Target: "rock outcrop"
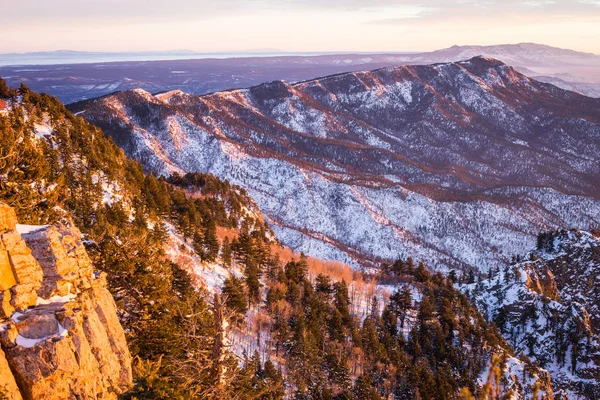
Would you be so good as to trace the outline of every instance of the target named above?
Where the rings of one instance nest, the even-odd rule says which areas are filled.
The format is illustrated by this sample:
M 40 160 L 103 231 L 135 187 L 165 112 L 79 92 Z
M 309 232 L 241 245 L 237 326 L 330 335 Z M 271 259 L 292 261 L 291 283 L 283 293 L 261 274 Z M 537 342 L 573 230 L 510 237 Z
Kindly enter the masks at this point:
M 5 205 L 0 205 L 0 256 L 0 289 L 2 293 L 2 308 L 0 317 L 9 317 L 15 311 L 22 311 L 31 306 L 35 306 L 38 298 L 37 292 L 41 287 L 43 279 L 43 272 L 37 261 L 32 255 L 30 250 L 16 229 L 16 214 L 11 208 Z
M 62 225 L 33 227 L 17 225 L 14 210 L 0 203 L 0 290 L 1 296 L 0 345 L 0 389 L 11 399 L 114 399 L 128 388 L 132 382 L 131 359 L 124 333 L 117 316 L 115 302 L 106 287 L 105 275 L 94 273 L 92 264 L 82 243 L 81 233 L 75 228 Z

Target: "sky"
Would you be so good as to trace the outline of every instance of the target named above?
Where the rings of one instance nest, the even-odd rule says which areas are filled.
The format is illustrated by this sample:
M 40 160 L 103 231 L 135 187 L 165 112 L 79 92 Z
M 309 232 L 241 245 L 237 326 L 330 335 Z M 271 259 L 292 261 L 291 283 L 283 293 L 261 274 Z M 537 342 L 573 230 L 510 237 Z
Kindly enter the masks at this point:
M 0 53 L 42 51 L 64 49 L 86 51 L 159 51 L 185 49 L 201 52 L 215 52 L 271 49 L 299 52 L 353 51 L 360 52 L 428 51 L 456 45 L 481 45 L 532 42 L 600 54 L 600 0 L 303 0 L 0 0 Z

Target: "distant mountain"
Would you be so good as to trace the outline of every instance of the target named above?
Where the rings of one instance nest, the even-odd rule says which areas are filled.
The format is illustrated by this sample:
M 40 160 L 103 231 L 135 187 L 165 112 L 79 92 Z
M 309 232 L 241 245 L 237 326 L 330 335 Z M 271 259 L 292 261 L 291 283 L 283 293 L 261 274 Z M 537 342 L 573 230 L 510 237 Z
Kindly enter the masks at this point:
M 141 88 L 152 93 L 163 92 L 178 89 L 191 94 L 200 95 L 235 88 L 248 87 L 275 80 L 297 82 L 338 73 L 375 69 L 393 66 L 458 61 L 481 55 L 499 59 L 530 77 L 538 77 L 559 87 L 597 98 L 600 91 L 600 60 L 598 56 L 534 44 L 479 46 L 455 46 L 451 48 L 428 53 L 412 54 L 329 54 L 325 55 L 263 52 L 196 54 L 159 54 L 133 53 L 126 58 L 122 56 L 106 55 L 101 59 L 89 57 L 84 61 L 80 55 L 59 59 L 51 58 L 51 63 L 62 65 L 43 65 L 39 58 L 30 60 L 14 59 L 7 64 L 20 64 L 11 66 L 0 66 L 0 76 L 4 76 L 10 85 L 17 86 L 23 82 L 35 90 L 55 95 L 66 103 L 102 96 L 113 92 Z M 0 65 L 4 64 L 0 54 Z M 21 64 L 37 64 L 27 66 Z
M 540 235 L 537 250 L 528 254 L 523 261 L 501 269 L 482 282 L 461 286 L 489 322 L 493 321 L 518 354 L 522 353 L 552 374 L 556 397 L 557 388 L 566 391 L 571 398 L 600 398 L 600 280 L 600 238 L 587 232 L 572 230 Z
M 411 58 L 410 62 L 429 63 L 458 61 L 481 55 L 498 59 L 531 77 L 553 84 L 567 90 L 571 90 L 592 97 L 600 97 L 600 56 L 595 54 L 580 52 L 532 43 L 486 46 L 453 46 L 449 48 L 419 55 Z
M 426 62 L 451 61 L 456 61 L 482 55 L 499 59 L 508 64 L 515 66 L 536 66 L 545 68 L 559 65 L 574 65 L 589 64 L 597 66 L 600 61 L 600 56 L 590 53 L 581 52 L 544 45 L 532 43 L 521 43 L 519 44 L 511 44 L 484 46 L 454 46 L 447 48 L 416 56 L 413 60 L 422 60 Z
M 386 68 L 375 71 L 341 74 L 295 84 L 277 81 L 242 90 L 232 90 L 199 97 L 176 91 L 154 96 L 142 90 L 127 91 L 71 107 L 83 117 L 104 129 L 129 155 L 141 161 L 147 170 L 166 175 L 174 172 L 199 171 L 212 173 L 247 189 L 284 243 L 307 254 L 368 266 L 378 257 L 390 259 L 412 255 L 440 268 L 472 268 L 484 271 L 497 264 L 506 265 L 514 254 L 522 254 L 534 245 L 538 231 L 578 226 L 589 230 L 600 222 L 600 112 L 600 101 L 530 79 L 500 61 L 478 57 L 463 62 Z
M 543 82 L 552 84 L 562 89 L 584 94 L 589 97 L 600 98 L 600 84 L 580 82 L 580 80 L 576 78 L 571 80 L 566 80 L 556 76 L 536 76 L 535 79 Z
M 193 59 L 189 56 L 175 57 L 166 55 L 162 61 L 142 61 L 152 57 L 137 58 L 137 61 L 114 62 L 114 57 L 83 64 L 81 60 L 70 60 L 69 64 L 53 65 L 40 65 L 38 60 L 29 61 L 32 65 L 0 66 L 0 74 L 11 86 L 17 86 L 22 82 L 40 92 L 44 92 L 57 96 L 66 104 L 105 95 L 113 92 L 141 88 L 153 93 L 181 89 L 196 95 L 224 90 L 236 87 L 246 87 L 277 79 L 284 79 L 290 81 L 300 81 L 331 74 L 368 69 L 372 69 L 405 63 L 403 56 L 385 55 L 381 56 L 367 55 L 289 55 L 268 56 L 255 53 L 247 54 L 219 54 L 196 56 L 203 59 Z

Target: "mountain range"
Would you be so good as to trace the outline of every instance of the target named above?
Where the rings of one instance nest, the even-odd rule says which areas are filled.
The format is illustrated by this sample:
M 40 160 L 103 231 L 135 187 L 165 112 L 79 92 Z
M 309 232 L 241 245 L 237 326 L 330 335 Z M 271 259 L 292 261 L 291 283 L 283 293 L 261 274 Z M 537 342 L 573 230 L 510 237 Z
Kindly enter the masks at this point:
M 200 96 L 176 90 L 153 94 L 138 88 L 70 105 L 71 113 L 53 97 L 26 88 L 8 89 L 0 79 L 0 377 L 0 394 L 19 399 L 80 397 L 171 398 L 251 398 L 267 395 L 271 398 L 450 398 L 482 396 L 492 387 L 516 399 L 596 399 L 600 394 L 599 245 L 600 197 L 600 100 L 543 83 L 496 59 L 478 56 L 466 60 L 341 73 L 294 83 L 279 80 Z
M 79 115 L 102 128 L 128 155 L 141 161 L 147 171 L 166 176 L 176 173 L 209 172 L 245 188 L 254 199 L 283 243 L 306 254 L 369 267 L 381 260 L 415 256 L 440 270 L 467 269 L 486 271 L 496 265 L 504 265 L 534 246 L 539 231 L 575 227 L 591 229 L 600 221 L 600 192 L 596 181 L 600 170 L 600 101 L 533 80 L 500 61 L 479 56 L 466 61 L 420 66 L 389 67 L 371 71 L 340 74 L 293 84 L 279 80 L 244 89 L 199 96 L 176 91 L 153 95 L 141 89 L 123 92 L 70 106 Z
M 189 59 L 194 57 L 186 52 L 168 55 L 160 55 L 160 61 L 141 61 L 154 59 L 152 55 L 136 55 L 137 59 L 126 58 L 119 62 L 107 62 L 116 59 L 105 56 L 102 60 L 84 59 L 74 55 L 70 64 L 44 65 L 34 59 L 25 59 L 17 65 L 0 66 L 0 73 L 10 85 L 17 86 L 22 82 L 37 91 L 51 94 L 68 103 L 100 96 L 114 92 L 138 88 L 154 93 L 179 89 L 192 94 L 199 95 L 234 88 L 243 88 L 274 80 L 297 82 L 333 74 L 402 65 L 423 64 L 460 61 L 481 55 L 498 59 L 531 77 L 552 83 L 560 87 L 594 97 L 600 97 L 600 58 L 596 55 L 529 43 L 488 46 L 457 46 L 432 52 L 412 54 L 393 53 L 389 54 L 328 54 L 324 55 L 298 54 L 264 54 L 259 58 L 255 52 L 243 55 L 226 54 L 204 55 L 205 59 Z

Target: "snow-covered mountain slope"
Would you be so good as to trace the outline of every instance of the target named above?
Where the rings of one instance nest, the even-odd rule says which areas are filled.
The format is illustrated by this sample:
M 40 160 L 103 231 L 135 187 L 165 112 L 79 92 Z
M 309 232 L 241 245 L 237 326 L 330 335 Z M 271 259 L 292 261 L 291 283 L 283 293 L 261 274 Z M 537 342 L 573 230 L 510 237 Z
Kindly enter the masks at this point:
M 478 57 L 468 61 L 427 66 L 410 66 L 336 75 L 292 85 L 278 81 L 246 89 L 196 96 L 177 91 L 154 96 L 142 90 L 123 92 L 80 105 L 75 111 L 104 130 L 131 156 L 141 161 L 147 169 L 163 175 L 173 172 L 192 171 L 210 172 L 245 188 L 255 200 L 284 244 L 318 257 L 356 264 L 378 257 L 388 259 L 412 255 L 442 269 L 472 267 L 485 270 L 533 247 L 538 231 L 576 226 L 589 229 L 600 221 L 600 187 L 597 178 L 600 173 L 600 100 L 588 98 L 530 79 L 499 61 Z
M 535 76 L 535 79 L 543 82 L 552 84 L 562 89 L 572 91 L 583 94 L 587 96 L 596 98 L 600 98 L 600 83 L 582 82 L 578 80 L 570 80 L 563 78 L 559 76 Z
M 0 167 L 0 197 L 15 204 L 27 224 L 16 227 L 19 233 L 35 235 L 41 225 L 71 218 L 83 228 L 85 242 L 93 263 L 107 274 L 109 287 L 114 292 L 118 315 L 127 335 L 130 349 L 139 362 L 153 356 L 177 369 L 189 363 L 197 366 L 187 376 L 196 379 L 215 362 L 197 357 L 222 344 L 238 354 L 273 345 L 266 340 L 277 336 L 287 343 L 318 336 L 336 310 L 343 310 L 341 336 L 344 346 L 337 348 L 324 341 L 312 351 L 298 353 L 301 359 L 324 348 L 349 354 L 356 360 L 353 377 L 366 369 L 360 339 L 354 339 L 353 329 L 376 318 L 390 340 L 384 342 L 374 329 L 365 339 L 388 344 L 392 357 L 385 355 L 380 359 L 387 363 L 381 370 L 409 377 L 444 369 L 434 383 L 444 392 L 446 387 L 442 382 L 454 382 L 447 393 L 456 392 L 463 384 L 475 391 L 486 378 L 489 358 L 494 354 L 504 356 L 502 389 L 515 389 L 514 399 L 531 398 L 533 383 L 539 380 L 544 399 L 552 400 L 551 380 L 546 371 L 514 357 L 512 349 L 442 274 L 429 275 L 423 266 L 408 269 L 379 286 L 349 269 L 315 260 L 315 265 L 306 269 L 298 263 L 283 264 L 294 256 L 286 249 L 280 248 L 251 199 L 243 189 L 204 174 L 173 175 L 168 183 L 143 174 L 141 165 L 129 159 L 95 127 L 70 114 L 52 97 L 35 94 L 24 87 L 18 92 L 10 90 L 8 117 L 0 116 L 0 147 L 6 155 Z M 227 276 L 246 278 L 247 293 L 241 280 L 237 293 L 245 305 L 252 272 L 260 280 L 256 286 L 259 295 L 238 335 L 221 334 L 209 341 L 214 331 L 200 337 L 207 347 L 200 348 L 194 340 L 200 326 L 210 326 L 218 332 L 225 329 L 217 299 L 210 310 L 204 306 L 202 286 L 216 293 Z M 409 284 L 415 294 L 403 310 L 412 334 L 397 335 L 397 323 L 385 325 L 379 313 L 395 283 Z M 281 304 L 286 323 L 282 327 L 302 327 L 292 322 L 296 314 L 321 316 L 310 325 L 317 329 L 290 336 L 270 335 L 269 305 Z M 348 283 L 335 286 L 314 276 L 323 273 Z M 152 376 L 167 377 L 166 386 L 180 385 L 169 373 L 153 370 Z M 398 388 L 410 399 L 417 388 L 403 383 Z M 397 388 L 381 381 L 381 392 L 391 394 Z M 165 395 L 165 384 L 156 398 L 186 397 Z M 314 369 L 298 368 L 301 376 Z M 411 336 L 418 341 L 413 346 L 406 343 Z M 154 99 L 143 92 L 137 92 L 150 102 Z M 259 308 L 267 312 L 261 319 L 256 312 Z M 393 312 L 401 313 L 399 298 Z M 10 269 L 15 257 L 3 263 Z M 386 322 L 398 321 L 389 313 Z M 295 307 L 288 301 L 310 305 Z M 209 389 L 215 386 L 214 380 L 207 380 Z M 214 398 L 234 398 L 247 396 L 216 396 Z M 407 356 L 395 352 L 405 347 Z M 197 314 L 215 318 L 196 319 Z M 434 387 L 426 380 L 421 386 Z M 325 374 L 327 369 L 315 363 Z M 227 369 L 234 372 L 233 363 Z
M 550 372 L 556 389 L 564 390 L 573 399 L 585 398 L 590 399 L 600 397 L 600 316 L 599 312 L 600 296 L 600 239 L 587 232 L 574 230 L 541 235 L 537 251 L 528 254 L 525 261 L 500 269 L 488 279 L 461 287 L 488 321 L 494 321 L 502 334 L 514 348 L 517 354 L 523 354 Z

